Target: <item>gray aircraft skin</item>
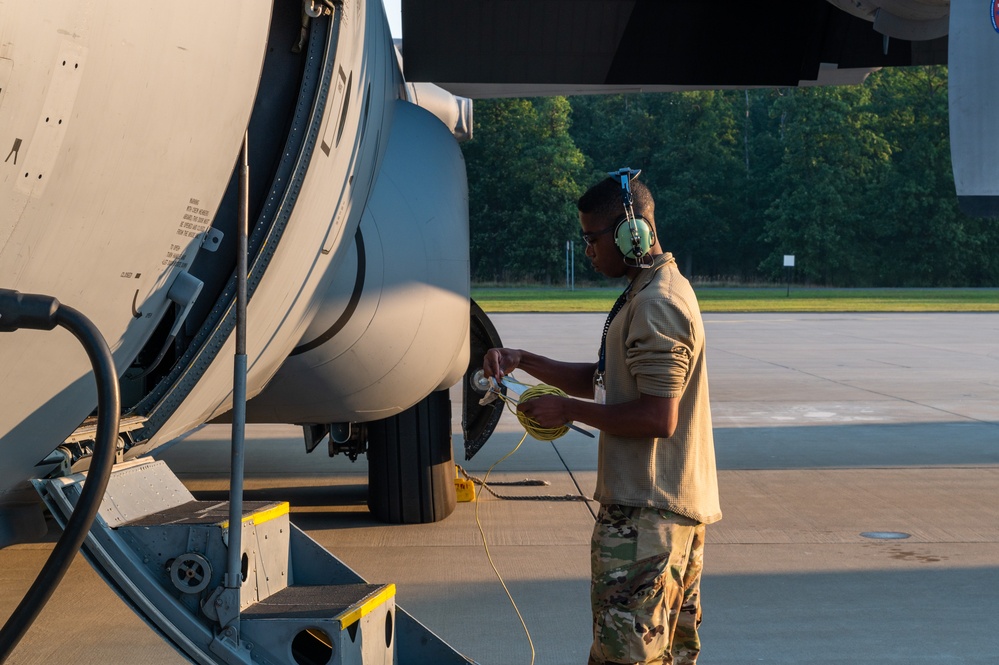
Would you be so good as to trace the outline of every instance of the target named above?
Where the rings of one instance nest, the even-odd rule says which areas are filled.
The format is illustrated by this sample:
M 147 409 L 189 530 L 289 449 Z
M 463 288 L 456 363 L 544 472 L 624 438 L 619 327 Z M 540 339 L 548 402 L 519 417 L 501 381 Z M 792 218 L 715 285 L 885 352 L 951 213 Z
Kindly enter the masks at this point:
M 298 1 L 179 2 L 123 12 L 117 2 L 68 2 L 0 4 L 4 38 L 0 51 L 0 142 L 10 149 L 0 175 L 0 284 L 20 292 L 48 294 L 88 315 L 107 339 L 122 379 L 124 413 L 140 418 L 123 457 L 137 457 L 232 408 L 234 219 L 233 172 L 248 127 L 251 177 L 250 300 L 247 313 L 248 395 L 252 398 L 270 383 L 277 388 L 251 402 L 251 418 L 300 423 L 362 422 L 390 416 L 457 382 L 468 365 L 469 331 L 467 205 L 463 163 L 454 133 L 470 122 L 470 108 L 444 91 L 405 84 L 380 1 L 359 0 L 314 7 L 327 15 L 309 19 Z M 27 480 L 51 472 L 52 464 L 38 466 L 92 411 L 97 400 L 86 356 L 66 333 L 19 331 L 4 336 L 0 349 L 0 385 L 4 386 L 0 441 L 0 544 L 36 535 L 21 510 L 36 501 Z M 451 127 L 408 100 L 426 99 Z M 167 358 L 150 367 L 165 346 Z
M 482 54 L 498 31 L 490 3 L 405 1 L 404 22 L 413 28 L 415 71 L 440 84 L 406 84 L 380 0 L 329 2 L 285 0 L 186 0 L 123 11 L 119 2 L 0 3 L 0 258 L 0 286 L 26 293 L 49 294 L 87 314 L 107 339 L 123 384 L 123 415 L 130 418 L 122 459 L 142 457 L 193 428 L 231 412 L 237 162 L 248 135 L 250 202 L 247 411 L 250 421 L 341 427 L 390 419 L 459 381 L 470 363 L 467 191 L 458 140 L 471 134 L 470 102 L 451 93 L 486 96 L 750 86 L 754 80 L 653 81 L 643 86 L 614 79 L 612 61 L 643 3 L 591 3 L 611 44 L 593 43 L 597 74 L 565 71 L 565 57 L 546 69 L 500 62 L 507 53 Z M 0 545 L 38 536 L 42 521 L 29 480 L 86 465 L 86 447 L 64 445 L 94 410 L 96 395 L 85 356 L 65 332 L 4 334 L 0 348 L 3 403 L 0 425 Z M 948 51 L 921 60 L 950 62 L 951 139 L 957 194 L 967 209 L 995 216 L 999 199 L 999 129 L 985 110 L 999 106 L 999 30 L 982 3 L 915 0 L 829 2 L 820 14 L 873 22 L 866 28 L 875 40 L 936 44 L 949 33 Z M 442 35 L 440 11 L 454 10 L 462 33 L 486 44 L 468 57 L 425 42 L 428 22 Z M 796 85 L 861 81 L 870 69 L 862 57 L 850 66 L 822 62 L 813 78 L 795 78 Z M 450 71 L 484 56 L 497 62 L 480 80 Z M 566 25 L 564 43 L 545 39 L 550 48 L 579 44 L 593 21 Z M 569 6 L 559 0 L 539 4 L 542 19 L 556 20 Z M 536 32 L 529 21 L 519 21 L 521 33 Z

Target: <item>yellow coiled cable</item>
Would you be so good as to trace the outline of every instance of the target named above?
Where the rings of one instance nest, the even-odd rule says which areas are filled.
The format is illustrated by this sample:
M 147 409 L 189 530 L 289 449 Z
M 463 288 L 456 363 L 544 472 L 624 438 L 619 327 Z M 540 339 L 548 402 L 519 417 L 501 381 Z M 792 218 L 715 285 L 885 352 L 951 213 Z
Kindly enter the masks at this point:
M 517 410 L 512 401 L 504 396 L 503 398 L 507 405 L 527 432 L 535 439 L 543 441 L 552 441 L 565 435 L 570 429 L 564 425 L 555 428 L 545 428 L 523 413 Z M 566 393 L 559 388 L 545 384 L 539 384 L 530 387 L 520 395 L 519 403 L 522 403 L 543 395 L 550 395 L 562 397 L 567 397 Z

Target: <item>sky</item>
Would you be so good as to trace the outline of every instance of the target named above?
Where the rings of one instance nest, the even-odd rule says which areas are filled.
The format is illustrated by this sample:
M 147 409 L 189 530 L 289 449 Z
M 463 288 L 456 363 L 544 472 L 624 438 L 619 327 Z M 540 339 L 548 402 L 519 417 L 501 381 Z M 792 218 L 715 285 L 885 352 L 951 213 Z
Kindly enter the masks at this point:
M 393 37 L 398 38 L 402 37 L 401 14 L 401 0 L 383 0 L 383 1 Z

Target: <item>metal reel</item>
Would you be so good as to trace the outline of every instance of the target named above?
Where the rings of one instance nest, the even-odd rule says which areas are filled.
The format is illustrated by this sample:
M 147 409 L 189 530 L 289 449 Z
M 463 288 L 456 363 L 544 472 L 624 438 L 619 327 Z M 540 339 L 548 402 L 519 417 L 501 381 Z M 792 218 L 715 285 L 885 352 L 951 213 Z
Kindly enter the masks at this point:
M 190 552 L 177 557 L 170 566 L 170 578 L 175 587 L 182 592 L 188 594 L 194 594 L 203 591 L 210 582 L 212 574 L 212 568 L 208 560 L 198 553 Z

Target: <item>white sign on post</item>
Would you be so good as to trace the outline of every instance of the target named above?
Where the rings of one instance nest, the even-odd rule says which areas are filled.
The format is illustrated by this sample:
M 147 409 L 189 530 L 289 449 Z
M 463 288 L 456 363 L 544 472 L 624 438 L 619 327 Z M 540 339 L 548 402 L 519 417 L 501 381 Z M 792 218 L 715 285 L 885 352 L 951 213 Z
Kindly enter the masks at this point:
M 783 265 L 786 267 L 795 267 L 795 255 L 784 255 L 783 259 L 784 259 Z

